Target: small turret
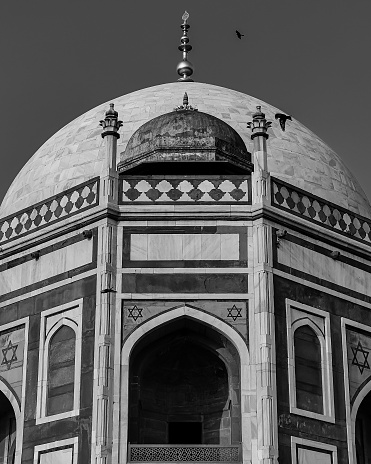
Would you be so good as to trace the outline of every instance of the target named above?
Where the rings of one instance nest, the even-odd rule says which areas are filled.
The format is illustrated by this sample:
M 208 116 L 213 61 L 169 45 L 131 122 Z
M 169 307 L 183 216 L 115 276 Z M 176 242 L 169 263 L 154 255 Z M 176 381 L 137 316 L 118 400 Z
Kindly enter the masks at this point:
M 269 203 L 270 199 L 270 178 L 268 170 L 267 155 L 267 146 L 266 141 L 269 136 L 267 132 L 272 123 L 265 118 L 265 114 L 261 110 L 261 106 L 257 106 L 257 112 L 253 114 L 253 120 L 246 125 L 252 130 L 251 138 L 254 142 L 254 148 L 253 157 L 254 169 L 252 187 L 253 185 L 253 203 L 260 203 L 266 201 Z
M 120 136 L 118 132 L 119 128 L 122 126 L 123 122 L 118 119 L 118 112 L 114 108 L 114 104 L 110 102 L 110 108 L 106 111 L 105 115 L 105 119 L 100 121 L 100 125 L 103 127 L 102 134 L 101 134 L 103 138 L 108 135 L 113 135 L 118 139 Z
M 122 121 L 118 119 L 118 113 L 114 108 L 114 104 L 110 102 L 110 106 L 105 114 L 105 118 L 99 122 L 103 129 L 101 135 L 105 139 L 106 155 L 106 165 L 107 169 L 105 175 L 101 183 L 101 196 L 109 201 L 117 202 L 117 191 L 118 175 L 116 165 L 117 145 L 117 141 L 120 136 L 118 132 L 119 128 L 123 125 Z
M 265 114 L 261 112 L 261 106 L 257 106 L 257 112 L 253 114 L 253 121 L 247 123 L 247 127 L 251 128 L 252 132 L 251 139 L 253 140 L 255 137 L 260 136 L 264 137 L 267 140 L 268 136 L 267 132 L 272 123 L 266 120 L 265 115 Z

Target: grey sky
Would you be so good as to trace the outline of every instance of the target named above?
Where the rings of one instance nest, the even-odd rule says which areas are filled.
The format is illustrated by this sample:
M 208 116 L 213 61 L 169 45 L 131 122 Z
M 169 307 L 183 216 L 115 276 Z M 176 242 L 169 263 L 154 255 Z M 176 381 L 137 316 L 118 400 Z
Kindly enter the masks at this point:
M 59 129 L 82 113 L 103 102 L 141 88 L 177 80 L 175 68 L 181 56 L 177 48 L 181 34 L 180 23 L 185 8 L 190 14 L 190 37 L 193 48 L 190 57 L 196 68 L 193 79 L 230 88 L 252 95 L 286 111 L 326 141 L 341 157 L 358 179 L 370 200 L 371 195 L 369 143 L 371 100 L 371 53 L 371 0 L 267 0 L 259 2 L 248 0 L 184 0 L 133 1 L 123 0 L 19 0 L 12 2 L 2 2 L 0 9 L 0 44 L 2 71 L 0 75 L 1 127 L 2 148 L 0 178 L 0 201 L 19 170 L 40 146 Z M 236 38 L 235 28 L 246 34 L 241 41 Z

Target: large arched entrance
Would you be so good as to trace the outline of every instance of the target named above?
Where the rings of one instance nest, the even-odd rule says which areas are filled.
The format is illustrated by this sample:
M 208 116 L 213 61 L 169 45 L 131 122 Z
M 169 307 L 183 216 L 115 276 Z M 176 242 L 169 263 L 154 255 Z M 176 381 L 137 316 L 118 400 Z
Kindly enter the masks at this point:
M 252 457 L 251 429 L 257 426 L 256 411 L 252 411 L 247 405 L 256 403 L 256 394 L 254 377 L 249 374 L 251 368 L 247 346 L 241 335 L 227 323 L 209 313 L 187 305 L 181 305 L 149 319 L 139 326 L 123 342 L 120 364 L 120 373 L 119 408 L 114 408 L 113 427 L 113 462 L 154 462 L 154 460 L 165 462 L 197 461 L 210 462 L 249 462 Z M 151 362 L 152 358 L 162 370 L 166 367 L 161 362 L 161 350 L 167 350 L 166 344 L 174 337 L 173 345 L 179 355 L 183 350 L 179 349 L 182 344 L 187 345 L 193 354 L 196 350 L 202 353 L 201 365 L 209 359 L 214 367 L 213 377 L 221 379 L 218 383 L 220 387 L 219 405 L 224 404 L 222 413 L 220 408 L 212 411 L 216 415 L 215 428 L 205 424 L 205 417 L 211 409 L 201 416 L 190 418 L 192 411 L 187 413 L 188 421 L 184 420 L 184 415 L 176 415 L 174 422 L 202 422 L 201 440 L 214 440 L 214 444 L 166 444 L 169 440 L 169 429 L 168 422 L 172 422 L 169 412 L 175 405 L 173 396 L 165 416 L 159 417 L 160 421 L 166 422 L 163 432 L 156 440 L 163 439 L 163 444 L 142 443 L 148 439 L 153 440 L 153 435 L 144 438 L 147 428 L 142 424 L 148 414 L 143 412 L 141 397 L 145 399 L 146 408 L 155 381 L 159 381 L 158 377 L 153 380 Z M 189 372 L 197 368 L 197 363 L 185 355 L 183 360 Z M 187 389 L 197 391 L 197 383 L 185 383 L 186 377 L 182 377 L 183 393 Z M 151 353 L 151 348 L 157 346 L 156 340 L 161 348 Z M 152 408 L 149 412 L 154 415 L 157 411 Z M 228 445 L 218 444 L 228 442 L 233 444 Z M 145 392 L 141 387 L 144 380 Z M 182 447 L 181 453 L 175 447 Z M 177 366 L 174 359 L 173 367 Z M 170 441 L 176 440 L 170 437 Z
M 241 440 L 240 395 L 240 387 L 239 356 L 236 349 L 222 334 L 203 324 L 189 318 L 183 317 L 160 327 L 141 339 L 132 352 L 129 369 L 129 443 L 152 444 L 187 444 L 228 445 L 239 444 Z

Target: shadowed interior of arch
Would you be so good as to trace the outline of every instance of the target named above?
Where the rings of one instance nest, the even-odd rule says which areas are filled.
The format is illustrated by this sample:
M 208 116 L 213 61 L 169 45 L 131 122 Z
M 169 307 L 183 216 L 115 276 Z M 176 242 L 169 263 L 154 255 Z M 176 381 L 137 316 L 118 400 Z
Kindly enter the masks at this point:
M 2 392 L 0 392 L 0 464 L 13 464 L 15 456 L 16 430 L 16 420 L 13 408 L 10 402 Z
M 129 442 L 140 444 L 213 444 L 227 445 L 238 444 L 241 439 L 240 410 L 240 386 L 239 357 L 235 348 L 223 335 L 202 323 L 184 317 L 159 327 L 142 338 L 135 347 L 130 359 L 129 426 Z
M 357 464 L 368 464 L 371 460 L 371 443 L 370 439 L 371 433 L 371 390 L 365 397 L 362 401 L 358 409 L 356 419 L 355 440 L 357 460 Z

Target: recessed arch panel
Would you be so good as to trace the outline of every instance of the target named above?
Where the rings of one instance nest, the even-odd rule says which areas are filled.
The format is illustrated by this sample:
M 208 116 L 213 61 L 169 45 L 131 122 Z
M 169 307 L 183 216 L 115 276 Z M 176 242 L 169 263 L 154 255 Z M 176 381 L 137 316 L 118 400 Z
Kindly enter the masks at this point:
M 180 318 L 189 318 L 208 327 L 221 334 L 231 343 L 237 351 L 240 359 L 241 397 L 241 423 L 243 450 L 243 462 L 251 458 L 251 437 L 249 433 L 252 422 L 256 422 L 256 413 L 252 414 L 249 410 L 245 410 L 244 406 L 250 403 L 252 396 L 256 397 L 255 386 L 252 381 L 253 377 L 250 374 L 250 364 L 248 348 L 244 340 L 236 330 L 225 322 L 209 313 L 187 305 L 183 305 L 160 314 L 148 320 L 138 327 L 128 336 L 123 345 L 121 355 L 121 376 L 120 409 L 119 417 L 120 427 L 115 428 L 117 431 L 114 437 L 114 442 L 119 443 L 119 462 L 126 462 L 127 458 L 128 426 L 128 416 L 125 412 L 127 409 L 129 393 L 129 371 L 130 357 L 134 348 L 142 338 L 161 326 L 169 323 L 175 321 Z

